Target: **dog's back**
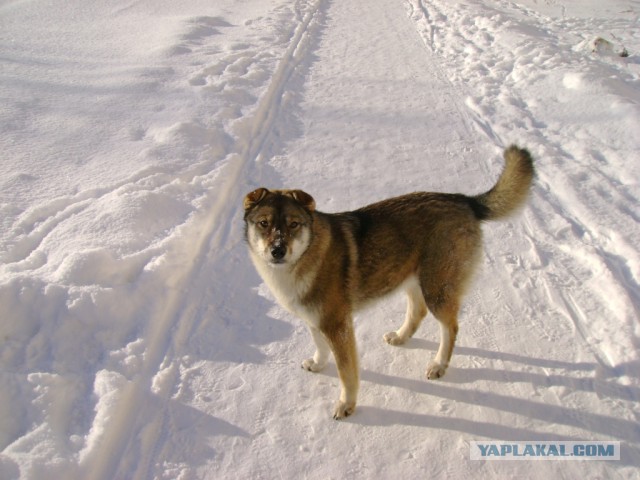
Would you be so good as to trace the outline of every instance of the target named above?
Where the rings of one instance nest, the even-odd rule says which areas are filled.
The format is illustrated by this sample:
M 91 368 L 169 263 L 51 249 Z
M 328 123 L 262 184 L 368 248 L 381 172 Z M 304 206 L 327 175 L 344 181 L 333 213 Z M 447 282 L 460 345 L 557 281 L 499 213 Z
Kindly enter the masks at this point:
M 478 196 L 424 192 L 410 194 L 381 201 L 351 212 L 333 215 L 349 231 L 357 253 L 355 303 L 363 303 L 394 290 L 413 273 L 422 277 L 426 295 L 432 299 L 430 309 L 438 306 L 445 294 L 443 290 L 456 290 L 458 295 L 462 294 L 480 253 L 482 235 L 479 225 L 480 221 L 502 218 L 516 211 L 526 199 L 534 173 L 532 160 L 528 151 L 514 146 L 504 151 L 505 165 L 502 174 L 493 188 Z

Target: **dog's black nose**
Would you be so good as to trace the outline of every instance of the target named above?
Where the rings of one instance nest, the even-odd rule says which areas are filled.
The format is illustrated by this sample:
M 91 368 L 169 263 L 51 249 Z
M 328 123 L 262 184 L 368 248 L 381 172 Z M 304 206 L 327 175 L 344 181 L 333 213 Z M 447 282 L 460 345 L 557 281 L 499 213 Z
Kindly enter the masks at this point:
M 274 259 L 279 260 L 280 260 L 285 256 L 286 252 L 286 248 L 283 246 L 274 246 L 271 250 L 271 254 Z

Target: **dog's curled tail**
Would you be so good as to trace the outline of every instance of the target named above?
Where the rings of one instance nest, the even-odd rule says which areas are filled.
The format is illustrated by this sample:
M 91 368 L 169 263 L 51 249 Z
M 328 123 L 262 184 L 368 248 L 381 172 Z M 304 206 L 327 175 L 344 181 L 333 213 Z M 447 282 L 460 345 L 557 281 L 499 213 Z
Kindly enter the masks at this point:
M 473 198 L 480 208 L 474 209 L 479 220 L 491 220 L 503 218 L 517 211 L 526 201 L 534 175 L 533 159 L 528 151 L 513 144 L 504 151 L 505 166 L 497 182 L 492 189 Z

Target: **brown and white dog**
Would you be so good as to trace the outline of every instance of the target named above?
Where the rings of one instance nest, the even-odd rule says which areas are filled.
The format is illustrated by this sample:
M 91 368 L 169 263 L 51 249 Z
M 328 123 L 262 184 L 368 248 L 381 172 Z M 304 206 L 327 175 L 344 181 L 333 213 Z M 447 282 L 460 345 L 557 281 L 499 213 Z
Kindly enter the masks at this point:
M 440 324 L 441 340 L 437 354 L 426 370 L 427 379 L 435 379 L 444 375 L 450 360 L 458 329 L 457 318 L 462 296 L 480 257 L 482 242 L 481 221 L 505 218 L 525 202 L 534 176 L 533 161 L 528 151 L 511 145 L 504 153 L 505 167 L 495 186 L 484 194 L 474 196 L 440 193 L 414 193 L 389 199 L 349 212 L 330 214 L 317 211 L 314 199 L 302 190 L 271 190 L 260 188 L 248 194 L 244 200 L 245 234 L 253 264 L 281 305 L 306 321 L 316 346 L 315 355 L 301 363 L 306 370 L 318 372 L 325 366 L 332 351 L 336 362 L 341 384 L 341 393 L 334 411 L 334 419 L 340 419 L 354 413 L 359 387 L 358 361 L 352 316 L 362 306 L 399 288 L 406 289 L 409 305 L 401 328 L 384 335 L 385 342 L 399 346 L 413 335 L 430 309 Z

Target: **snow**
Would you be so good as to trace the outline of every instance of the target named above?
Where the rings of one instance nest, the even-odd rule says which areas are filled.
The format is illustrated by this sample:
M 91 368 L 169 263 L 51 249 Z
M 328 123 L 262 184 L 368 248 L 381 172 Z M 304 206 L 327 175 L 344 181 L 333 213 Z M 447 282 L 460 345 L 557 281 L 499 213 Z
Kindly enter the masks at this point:
M 640 3 L 632 0 L 481 0 L 454 2 L 443 0 L 218 0 L 142 0 L 42 2 L 11 0 L 0 5 L 0 478 L 133 479 L 295 478 L 635 478 L 640 464 L 640 33 Z M 339 384 L 334 362 L 317 375 L 298 368 L 314 349 L 304 324 L 279 307 L 252 267 L 242 237 L 242 197 L 257 186 L 306 189 L 323 211 L 341 211 L 414 190 L 478 193 L 492 185 L 501 168 L 500 151 L 511 142 L 528 147 L 536 159 L 537 177 L 528 206 L 514 219 L 485 225 L 485 256 L 461 313 L 458 343 L 445 378 L 427 382 L 423 371 L 437 348 L 437 327 L 431 316 L 405 348 L 385 345 L 381 335 L 402 323 L 405 298 L 395 295 L 356 317 L 362 382 L 357 414 L 339 423 L 330 419 Z M 623 455 L 618 462 L 510 462 L 470 461 L 469 442 L 487 440 L 620 440 Z

